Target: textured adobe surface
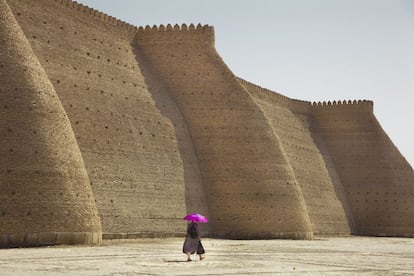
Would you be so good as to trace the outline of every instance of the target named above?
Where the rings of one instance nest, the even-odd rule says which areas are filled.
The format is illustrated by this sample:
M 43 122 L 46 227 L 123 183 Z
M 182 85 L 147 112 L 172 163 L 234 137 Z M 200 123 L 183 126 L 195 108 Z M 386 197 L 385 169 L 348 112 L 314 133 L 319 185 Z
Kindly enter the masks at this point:
M 1 213 L 0 236 L 0 247 L 27 245 L 35 245 L 69 243 L 98 243 L 101 239 L 101 225 L 85 166 L 68 118 L 54 89 L 31 49 L 30 45 L 15 19 L 5 0 L 0 0 L 0 36 L 2 42 L 0 56 L 1 103 L 0 114 L 0 138 L 1 142 L 0 153 L 0 181 L 1 185 L 0 206 Z
M 2 144 L 0 159 L 0 188 L 4 191 L 0 205 L 2 246 L 35 245 L 49 243 L 79 243 L 98 242 L 102 238 L 127 238 L 184 235 L 185 225 L 181 218 L 188 212 L 199 212 L 208 216 L 211 223 L 202 226 L 204 233 L 212 236 L 231 238 L 280 238 L 311 239 L 314 234 L 343 235 L 353 234 L 395 236 L 414 236 L 414 171 L 392 143 L 375 118 L 371 101 L 316 103 L 294 100 L 237 78 L 224 63 L 215 49 L 213 27 L 197 25 L 136 27 L 69 0 L 1 0 L 0 53 L 0 115 L 0 137 Z
M 283 96 L 274 92 L 269 91 L 242 80 L 243 85 L 248 89 L 256 103 L 261 107 L 272 126 L 275 134 L 280 139 L 293 171 L 297 182 L 300 186 L 306 203 L 308 213 L 312 223 L 312 229 L 315 234 L 351 234 L 351 229 L 352 217 L 339 178 L 337 177 L 330 161 L 328 160 L 329 156 L 323 148 L 322 140 L 318 145 L 311 129 L 312 119 L 310 116 L 311 112 L 311 104 L 307 102 L 290 100 Z
M 311 237 L 309 222 L 301 194 L 277 137 L 273 134 L 268 121 L 246 91 L 222 61 L 213 47 L 213 38 L 212 27 L 200 27 L 196 30 L 190 29 L 176 29 L 167 33 L 155 29 L 139 30 L 137 34 L 137 49 L 143 59 L 148 61 L 157 72 L 174 98 L 188 124 L 198 158 L 201 172 L 208 194 L 209 211 L 213 214 L 211 221 L 214 235 L 233 238 L 249 237 L 253 238 L 282 237 L 302 238 Z

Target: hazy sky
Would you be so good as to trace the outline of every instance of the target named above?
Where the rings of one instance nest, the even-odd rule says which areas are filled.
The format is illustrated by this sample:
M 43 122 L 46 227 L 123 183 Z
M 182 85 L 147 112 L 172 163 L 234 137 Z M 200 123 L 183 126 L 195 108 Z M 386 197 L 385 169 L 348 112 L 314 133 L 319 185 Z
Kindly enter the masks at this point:
M 216 48 L 225 62 L 236 75 L 261 86 L 283 94 L 291 98 L 313 101 L 367 99 L 374 101 L 374 113 L 387 133 L 403 155 L 414 166 L 414 51 L 414 0 L 219 0 L 202 1 L 198 0 L 111 0 L 79 0 L 79 2 L 137 26 L 183 23 L 206 24 L 214 26 L 216 38 Z

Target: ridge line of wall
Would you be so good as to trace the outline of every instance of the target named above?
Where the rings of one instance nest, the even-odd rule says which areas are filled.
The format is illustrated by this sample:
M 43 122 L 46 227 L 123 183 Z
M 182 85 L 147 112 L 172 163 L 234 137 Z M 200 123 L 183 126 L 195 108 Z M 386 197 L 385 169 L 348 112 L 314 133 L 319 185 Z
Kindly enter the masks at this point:
M 192 24 L 184 24 L 181 25 L 177 24 L 173 25 L 169 24 L 165 25 L 162 24 L 158 26 L 156 25 L 151 26 L 147 25 L 145 27 L 141 26 L 138 27 L 134 25 L 121 20 L 95 9 L 72 0 L 52 0 L 55 2 L 62 5 L 87 14 L 94 17 L 98 18 L 103 21 L 130 31 L 149 32 L 175 31 L 194 31 L 211 32 L 215 29 L 211 26 L 207 25 L 201 25 L 201 22 L 196 25 Z
M 310 105 L 311 103 L 312 102 L 296 99 L 290 98 L 277 92 L 271 90 L 260 86 L 258 85 L 245 80 L 239 77 L 236 78 L 244 85 L 252 86 L 253 87 L 257 89 L 261 90 L 261 93 L 267 93 L 272 95 L 276 95 L 283 99 L 284 101 L 289 102 L 293 102 L 291 101 L 298 103 L 306 104 Z
M 290 102 L 300 103 L 312 106 L 313 107 L 328 107 L 333 106 L 350 105 L 348 106 L 357 105 L 367 105 L 372 107 L 373 105 L 373 101 L 364 99 L 362 101 L 361 99 L 357 100 L 356 99 L 352 100 L 345 100 L 323 101 L 306 101 L 290 98 L 277 92 L 268 89 L 252 83 L 243 79 L 239 77 L 237 77 L 240 82 L 245 85 L 251 86 L 261 91 L 261 93 L 265 93 L 279 96 L 283 101 Z
M 94 9 L 87 6 L 71 0 L 54 0 L 54 2 L 55 2 L 62 5 L 90 15 L 100 19 L 105 22 L 109 23 L 116 26 L 120 26 L 122 28 L 129 30 L 137 30 L 137 27 L 133 25 L 116 18 L 105 13 Z

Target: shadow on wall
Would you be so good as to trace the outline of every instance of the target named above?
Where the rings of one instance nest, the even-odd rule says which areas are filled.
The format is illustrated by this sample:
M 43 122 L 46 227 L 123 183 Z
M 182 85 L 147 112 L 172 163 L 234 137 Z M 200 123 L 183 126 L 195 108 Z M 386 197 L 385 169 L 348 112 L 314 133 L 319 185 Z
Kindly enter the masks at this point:
M 170 95 L 168 91 L 164 86 L 158 75 L 157 71 L 151 63 L 147 61 L 137 45 L 134 45 L 136 60 L 140 67 L 142 75 L 144 76 L 144 81 L 154 101 L 156 106 L 163 116 L 169 119 L 173 125 L 175 132 L 177 145 L 182 162 L 184 175 L 185 195 L 185 204 L 187 213 L 201 213 L 208 217 L 210 216 L 207 202 L 207 194 L 204 188 L 198 163 L 198 159 L 196 155 L 190 133 L 187 127 L 187 123 L 181 113 L 175 101 Z M 207 235 L 211 230 L 210 224 L 201 224 L 200 229 L 203 235 Z
M 313 130 L 310 132 L 313 140 L 315 144 L 318 148 L 320 152 L 330 179 L 333 186 L 338 199 L 342 206 L 346 216 L 348 224 L 352 234 L 357 234 L 357 231 L 350 206 L 343 185 L 337 172 L 336 173 L 335 165 L 325 144 L 321 136 Z

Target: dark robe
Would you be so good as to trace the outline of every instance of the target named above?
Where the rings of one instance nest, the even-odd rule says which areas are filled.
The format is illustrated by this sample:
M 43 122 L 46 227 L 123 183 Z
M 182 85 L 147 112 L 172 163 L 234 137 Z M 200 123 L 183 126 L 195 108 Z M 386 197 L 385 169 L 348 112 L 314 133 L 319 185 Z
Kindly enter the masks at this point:
M 191 222 L 193 223 L 188 224 L 187 229 L 186 239 L 185 239 L 183 247 L 183 253 L 195 254 L 193 253 L 202 254 L 206 253 L 201 243 L 200 236 L 199 228 L 197 223 Z M 189 231 L 191 226 L 194 226 L 196 230 L 197 234 L 195 238 L 191 238 Z

